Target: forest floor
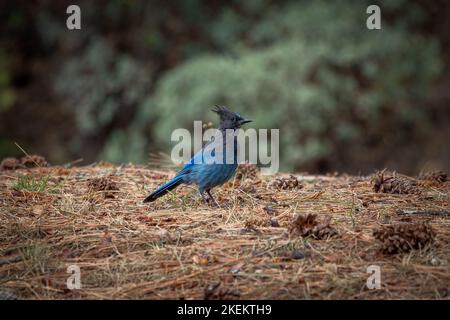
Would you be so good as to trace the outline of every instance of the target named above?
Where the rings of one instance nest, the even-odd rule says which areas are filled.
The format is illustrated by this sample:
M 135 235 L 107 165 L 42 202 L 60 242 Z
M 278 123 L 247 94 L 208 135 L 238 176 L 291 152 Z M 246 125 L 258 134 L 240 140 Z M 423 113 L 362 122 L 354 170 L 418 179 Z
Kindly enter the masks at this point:
M 147 194 L 175 174 L 132 165 L 118 166 L 103 163 L 82 167 L 36 167 L 0 171 L 0 294 L 29 299 L 449 299 L 450 279 L 450 181 L 419 182 L 412 179 L 396 182 L 396 176 L 378 179 L 378 192 L 374 191 L 375 178 L 343 175 L 329 176 L 294 175 L 261 176 L 249 170 L 242 170 L 239 176 L 214 192 L 220 207 L 215 208 L 203 203 L 193 187 L 184 186 L 150 204 L 141 203 Z M 68 268 L 71 264 L 80 267 L 81 288 L 72 290 L 67 288 Z M 380 271 L 380 289 L 368 289 L 367 280 L 378 267 Z

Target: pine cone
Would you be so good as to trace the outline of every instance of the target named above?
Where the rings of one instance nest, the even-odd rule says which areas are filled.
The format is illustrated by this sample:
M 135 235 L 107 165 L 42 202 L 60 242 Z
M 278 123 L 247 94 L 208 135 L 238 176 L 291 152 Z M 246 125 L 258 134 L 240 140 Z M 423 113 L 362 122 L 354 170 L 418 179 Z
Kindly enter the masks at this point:
M 21 164 L 26 167 L 28 168 L 37 167 L 45 167 L 49 166 L 49 164 L 44 157 L 37 155 L 28 155 L 21 158 Z
M 240 190 L 245 193 L 249 194 L 253 194 L 257 192 L 254 181 L 253 181 L 250 179 L 245 179 L 243 182 L 242 180 L 239 186 L 239 190 Z
M 320 223 L 316 220 L 317 216 L 314 214 L 309 214 L 305 216 L 298 214 L 292 221 L 289 228 L 289 233 L 292 235 L 299 235 L 302 237 L 306 237 L 311 236 L 316 239 L 325 239 L 333 236 L 337 234 L 337 232 L 330 224 L 330 218 L 326 219 L 324 222 Z
M 429 172 L 423 173 L 418 176 L 418 179 L 421 180 L 441 183 L 447 181 L 447 173 L 443 171 L 433 171 Z
M 373 186 L 373 191 L 378 192 L 396 194 L 411 194 L 420 192 L 418 186 L 417 182 L 412 178 L 403 175 L 399 175 L 394 172 L 393 174 L 386 174 L 384 170 L 382 172 L 378 172 L 372 180 Z
M 250 230 L 255 229 L 257 228 L 255 227 L 270 227 L 272 224 L 271 220 L 267 218 L 266 219 L 250 218 L 245 221 L 245 228 Z
M 14 170 L 19 168 L 23 168 L 23 167 L 18 159 L 10 157 L 8 158 L 4 158 L 1 163 L 0 166 L 0 170 Z
M 298 179 L 294 175 L 290 175 L 290 177 L 288 178 L 278 178 L 274 180 L 269 183 L 269 188 L 287 190 L 297 189 L 301 189 L 303 187 Z
M 89 180 L 88 182 L 88 186 L 91 191 L 102 191 L 104 195 L 105 198 L 114 198 L 115 196 L 115 191 L 118 191 L 119 189 L 114 181 L 111 180 L 111 177 L 102 177 L 100 178 L 94 178 Z
M 420 249 L 433 242 L 435 237 L 435 234 L 429 223 L 400 223 L 392 225 L 383 226 L 383 227 L 373 232 L 374 237 L 382 243 L 381 248 L 382 251 L 387 254 L 392 254 L 402 252 L 408 252 L 412 249 Z
M 259 170 L 257 166 L 256 165 L 251 163 L 245 162 L 246 163 L 239 164 L 236 173 L 236 179 L 238 180 L 251 179 L 255 179 L 258 175 Z

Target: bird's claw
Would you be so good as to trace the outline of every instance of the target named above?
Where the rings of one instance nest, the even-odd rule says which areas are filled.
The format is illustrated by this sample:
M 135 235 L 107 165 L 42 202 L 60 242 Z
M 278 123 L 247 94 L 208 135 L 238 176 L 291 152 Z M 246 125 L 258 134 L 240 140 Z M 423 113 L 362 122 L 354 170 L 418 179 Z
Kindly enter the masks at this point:
M 214 198 L 207 198 L 202 195 L 203 200 L 205 204 L 206 205 L 207 205 L 214 208 L 220 208 L 220 206 Z

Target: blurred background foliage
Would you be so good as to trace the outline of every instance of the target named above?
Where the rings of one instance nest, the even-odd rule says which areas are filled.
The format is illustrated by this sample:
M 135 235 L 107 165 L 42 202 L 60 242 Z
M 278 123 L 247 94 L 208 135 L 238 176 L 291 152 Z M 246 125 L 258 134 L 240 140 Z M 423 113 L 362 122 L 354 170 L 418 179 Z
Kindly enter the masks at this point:
M 67 162 L 79 158 L 89 162 L 101 159 L 120 163 L 125 162 L 147 163 L 150 153 L 171 152 L 171 130 L 182 127 L 193 130 L 193 120 L 218 121 L 210 110 L 214 104 L 224 104 L 254 120 L 254 128 L 280 128 L 281 169 L 317 172 L 341 171 L 367 173 L 386 166 L 405 172 L 416 172 L 426 168 L 450 170 L 450 153 L 448 146 L 450 111 L 450 46 L 450 3 L 446 1 L 297 1 L 252 0 L 242 1 L 195 0 L 181 1 L 89 1 L 77 1 L 82 13 L 82 30 L 70 31 L 66 28 L 66 8 L 72 1 L 8 1 L 0 3 L 0 157 L 20 154 L 13 142 L 17 141 L 28 151 L 44 155 L 53 163 Z M 382 31 L 373 31 L 366 29 L 366 6 L 376 3 L 382 8 Z

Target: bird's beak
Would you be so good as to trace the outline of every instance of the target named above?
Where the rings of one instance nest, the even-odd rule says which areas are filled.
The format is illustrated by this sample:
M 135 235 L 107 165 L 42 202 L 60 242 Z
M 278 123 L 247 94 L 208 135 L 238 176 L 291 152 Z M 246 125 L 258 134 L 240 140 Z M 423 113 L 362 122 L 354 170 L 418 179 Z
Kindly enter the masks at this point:
M 245 119 L 243 119 L 240 121 L 241 125 L 252 122 L 254 120 Z

